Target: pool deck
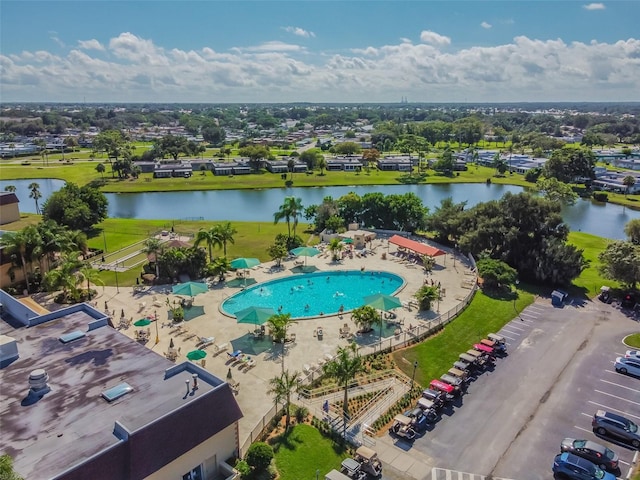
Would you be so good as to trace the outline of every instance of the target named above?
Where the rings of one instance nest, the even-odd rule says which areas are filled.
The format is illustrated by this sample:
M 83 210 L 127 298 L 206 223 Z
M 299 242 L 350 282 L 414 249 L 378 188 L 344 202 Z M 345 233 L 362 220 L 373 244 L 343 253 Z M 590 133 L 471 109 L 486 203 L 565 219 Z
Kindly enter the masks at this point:
M 148 287 L 136 293 L 132 287 L 121 287 L 117 293 L 116 287 L 97 287 L 98 296 L 95 300 L 97 308 L 104 311 L 105 301 L 110 312 L 115 312 L 114 324 L 118 326 L 122 310 L 128 320 L 158 315 L 158 341 L 157 345 L 155 323 L 141 329 L 136 327 L 120 328 L 121 332 L 134 339 L 135 330 L 150 330 L 150 338 L 146 345 L 161 356 L 168 351 L 171 338 L 179 352 L 176 362 L 186 361 L 185 353 L 198 348 L 199 337 L 215 337 L 215 345 L 228 344 L 228 352 L 232 351 L 232 342 L 253 331 L 253 325 L 235 323 L 235 318 L 222 314 L 219 309 L 220 304 L 240 289 L 215 284 L 208 292 L 194 297 L 193 305 L 204 306 L 204 314 L 183 323 L 185 332 L 178 332 L 169 322 L 166 302 L 180 301 L 181 297 L 171 294 L 170 286 Z M 397 248 L 383 239 L 373 241 L 374 253 L 364 258 L 347 258 L 338 263 L 332 262 L 329 254 L 306 258 L 307 265 L 313 265 L 321 271 L 347 270 L 388 271 L 402 276 L 405 281 L 404 287 L 395 295 L 405 304 L 416 300 L 413 296 L 426 280 L 440 283 L 446 294 L 434 308 L 443 313 L 454 308 L 470 293 L 475 277 L 471 273 L 466 260 L 460 256 L 453 257 L 449 249 L 446 256 L 439 256 L 433 272 L 428 277 L 420 266 L 401 264 L 393 254 Z M 223 380 L 231 370 L 234 381 L 239 382 L 237 399 L 244 415 L 239 424 L 240 442 L 241 446 L 274 404 L 267 392 L 269 380 L 282 372 L 282 345 L 267 345 L 266 351 L 254 356 L 255 366 L 247 370 L 231 365 L 225 351 L 215 357 L 213 346 L 206 347 L 208 353 L 203 366 Z M 344 316 L 328 315 L 303 319 L 292 325 L 288 332 L 296 335 L 296 341 L 286 349 L 284 368 L 290 371 L 303 371 L 305 365 L 313 364 L 335 353 L 338 347 L 347 345 L 348 339 L 340 337 L 340 328 L 346 323 L 354 333 L 357 329 L 347 312 Z M 272 262 L 264 263 L 250 271 L 250 276 L 260 282 L 295 274 L 289 270 L 295 266 L 293 260 L 282 263 L 284 268 L 277 271 L 271 270 Z M 395 310 L 398 319 L 404 320 L 404 329 L 438 317 L 436 311 L 422 312 L 404 307 Z M 360 345 L 372 344 L 378 340 L 377 328 L 373 333 L 355 336 L 355 341 Z M 315 334 L 317 327 L 323 327 L 323 336 L 321 341 Z M 387 258 L 383 260 L 381 253 L 387 253 Z

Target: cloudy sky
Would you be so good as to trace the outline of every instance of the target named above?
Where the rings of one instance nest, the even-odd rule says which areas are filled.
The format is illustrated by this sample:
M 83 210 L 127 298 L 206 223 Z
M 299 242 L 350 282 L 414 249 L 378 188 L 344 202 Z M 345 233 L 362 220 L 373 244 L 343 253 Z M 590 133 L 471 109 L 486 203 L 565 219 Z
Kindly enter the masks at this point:
M 617 101 L 640 101 L 640 1 L 588 2 L 576 1 L 423 1 L 381 0 L 323 1 L 300 0 L 280 1 L 162 1 L 57 1 L 2 0 L 0 7 L 0 97 L 1 101 L 125 102 L 398 102 L 404 97 L 413 102 Z

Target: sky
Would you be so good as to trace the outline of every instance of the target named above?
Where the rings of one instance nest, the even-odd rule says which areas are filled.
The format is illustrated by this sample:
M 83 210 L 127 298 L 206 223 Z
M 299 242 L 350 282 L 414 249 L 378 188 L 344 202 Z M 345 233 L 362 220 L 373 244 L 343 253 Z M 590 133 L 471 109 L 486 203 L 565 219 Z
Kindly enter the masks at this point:
M 490 1 L 317 0 L 261 1 L 230 0 L 60 1 L 1 0 L 0 5 L 0 102 L 69 102 L 254 103 L 325 102 L 348 103 L 411 102 L 483 102 L 640 101 L 640 2 L 636 0 L 599 2 L 554 0 Z

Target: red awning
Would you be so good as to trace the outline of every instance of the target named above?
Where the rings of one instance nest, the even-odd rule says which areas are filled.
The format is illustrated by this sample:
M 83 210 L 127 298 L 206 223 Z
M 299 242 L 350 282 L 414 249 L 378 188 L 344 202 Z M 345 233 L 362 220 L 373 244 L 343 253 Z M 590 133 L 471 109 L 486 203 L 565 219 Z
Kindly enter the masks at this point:
M 430 246 L 413 240 L 408 239 L 399 235 L 394 235 L 388 241 L 399 246 L 423 255 L 433 256 L 433 257 L 446 254 L 447 253 L 435 247 Z

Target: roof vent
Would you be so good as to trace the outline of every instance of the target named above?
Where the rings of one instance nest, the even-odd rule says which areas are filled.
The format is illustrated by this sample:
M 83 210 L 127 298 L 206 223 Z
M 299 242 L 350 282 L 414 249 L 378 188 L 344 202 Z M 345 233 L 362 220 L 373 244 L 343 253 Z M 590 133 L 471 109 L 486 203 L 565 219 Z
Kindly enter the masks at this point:
M 49 377 L 44 369 L 37 369 L 32 371 L 29 377 L 29 383 L 30 391 L 34 394 L 38 396 L 42 396 L 50 391 L 50 388 L 48 384 Z

